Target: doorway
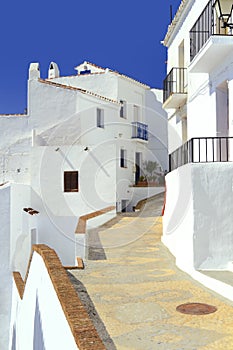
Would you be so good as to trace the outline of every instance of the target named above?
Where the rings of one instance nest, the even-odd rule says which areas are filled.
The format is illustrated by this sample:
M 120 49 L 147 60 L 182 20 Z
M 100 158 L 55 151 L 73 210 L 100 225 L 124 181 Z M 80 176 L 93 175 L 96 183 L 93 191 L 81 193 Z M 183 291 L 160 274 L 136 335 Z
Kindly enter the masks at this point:
M 228 85 L 227 81 L 223 81 L 216 89 L 216 136 L 224 138 L 229 136 L 229 92 Z M 228 149 L 228 143 L 226 139 L 218 139 L 216 141 L 217 157 L 217 161 L 227 161 L 230 155 L 230 149 Z
M 140 152 L 136 152 L 135 155 L 135 184 L 137 185 L 139 181 L 141 174 L 141 154 Z
M 122 198 L 121 203 L 121 211 L 122 213 L 126 213 L 128 211 L 127 208 L 129 201 L 127 200 L 123 200 Z

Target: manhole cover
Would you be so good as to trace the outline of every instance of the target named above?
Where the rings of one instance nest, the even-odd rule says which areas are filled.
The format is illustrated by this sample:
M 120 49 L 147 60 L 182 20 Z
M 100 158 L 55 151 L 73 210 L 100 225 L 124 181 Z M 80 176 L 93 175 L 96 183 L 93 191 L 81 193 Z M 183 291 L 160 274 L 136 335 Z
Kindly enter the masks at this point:
M 217 308 L 211 305 L 199 303 L 185 303 L 187 304 L 182 304 L 178 306 L 177 306 L 176 310 L 179 312 L 186 314 L 195 315 L 204 315 L 216 312 L 217 310 Z

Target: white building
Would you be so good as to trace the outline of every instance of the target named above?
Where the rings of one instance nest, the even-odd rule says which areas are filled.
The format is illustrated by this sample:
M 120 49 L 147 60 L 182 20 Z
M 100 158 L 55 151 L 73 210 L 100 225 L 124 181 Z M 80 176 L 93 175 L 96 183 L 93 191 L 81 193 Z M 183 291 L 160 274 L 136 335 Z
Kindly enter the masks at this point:
M 1 138 L 0 143 L 0 191 L 1 219 L 0 244 L 2 251 L 0 269 L 1 280 L 0 295 L 0 349 L 8 349 L 11 300 L 16 300 L 17 289 L 12 287 L 12 271 L 19 271 L 24 279 L 30 255 L 32 244 L 45 244 L 54 249 L 64 265 L 77 265 L 76 256 L 85 257 L 85 225 L 88 217 L 88 227 L 95 227 L 113 218 L 117 211 L 131 211 L 139 200 L 163 191 L 162 176 L 164 171 L 168 169 L 167 154 L 167 118 L 159 98 L 160 91 L 152 90 L 148 86 L 121 74 L 86 62 L 76 67 L 77 75 L 61 78 L 57 63 L 51 62 L 48 73 L 48 79 L 41 79 L 39 63 L 32 63 L 29 70 L 27 115 L 0 115 Z M 136 187 L 142 176 L 154 183 L 156 187 Z M 19 301 L 14 304 L 11 315 L 16 315 L 16 309 L 21 307 Z M 31 303 L 40 301 L 33 297 Z
M 233 103 L 233 34 L 232 1 L 224 0 L 183 0 L 167 32 L 164 43 L 168 50 L 167 70 L 168 74 L 164 82 L 164 101 L 163 106 L 168 113 L 169 125 L 169 131 L 170 173 L 166 176 L 167 196 L 164 217 L 164 226 L 163 241 L 176 257 L 177 264 L 183 269 L 188 271 L 213 269 L 218 270 L 228 270 L 232 264 L 233 258 L 233 190 L 232 184 L 233 158 Z

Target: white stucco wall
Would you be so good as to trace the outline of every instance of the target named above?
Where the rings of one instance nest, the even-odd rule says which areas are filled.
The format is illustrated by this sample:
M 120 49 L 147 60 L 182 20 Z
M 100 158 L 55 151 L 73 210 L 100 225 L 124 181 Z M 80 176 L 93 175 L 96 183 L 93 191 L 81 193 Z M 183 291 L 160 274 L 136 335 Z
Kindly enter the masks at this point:
M 146 107 L 145 110 L 146 120 L 146 124 L 148 124 L 149 135 L 148 150 L 149 154 L 147 155 L 148 159 L 154 158 L 160 165 L 162 167 L 163 171 L 168 170 L 168 130 L 167 125 L 168 123 L 167 118 L 167 114 L 162 108 L 162 103 L 159 99 L 161 92 L 160 90 L 153 89 L 151 90 L 147 90 L 145 96 L 145 103 Z
M 80 75 L 64 77 L 60 77 L 52 80 L 54 82 L 85 89 L 92 91 L 102 96 L 108 97 L 112 99 L 117 100 L 117 76 L 114 75 L 107 72 L 104 73 L 88 75 Z
M 194 263 L 193 240 L 194 229 L 193 206 L 192 181 L 191 174 L 191 165 L 185 165 L 166 175 L 166 203 L 165 212 L 163 218 L 163 232 L 162 241 L 176 258 L 176 262 L 179 267 L 186 271 L 193 267 Z
M 67 146 L 60 146 L 58 151 L 56 146 L 44 147 L 34 147 L 32 157 L 32 206 L 41 213 L 38 224 L 39 243 L 45 243 L 54 248 L 65 265 L 72 265 L 75 261 L 75 230 L 80 216 L 111 206 L 115 206 L 116 200 L 116 162 L 115 164 L 116 152 L 115 145 L 107 142 L 107 146 L 103 143 L 88 151 L 84 151 L 84 147 L 79 145 Z M 79 192 L 64 192 L 63 183 L 64 171 L 77 170 L 79 173 Z
M 10 187 L 11 189 L 10 212 L 11 221 L 10 226 L 10 262 L 11 270 L 15 271 L 19 271 L 24 278 L 26 272 L 27 266 L 31 251 L 31 229 L 36 226 L 37 217 L 30 215 L 23 210 L 23 208 L 27 208 L 31 206 L 31 189 L 29 185 L 15 184 L 12 183 Z
M 180 14 L 174 30 L 166 44 L 168 48 L 168 57 L 167 74 L 173 67 L 180 67 L 179 48 L 184 42 L 184 53 L 183 66 L 187 68 L 188 79 L 187 96 L 187 138 L 214 136 L 231 136 L 232 135 L 232 97 L 232 88 L 233 66 L 232 52 L 222 57 L 221 62 L 214 66 L 209 72 L 193 73 L 190 64 L 190 30 L 204 9 L 209 0 L 190 1 L 184 4 L 184 10 Z M 169 120 L 169 154 L 182 144 L 182 137 L 181 124 L 178 120 L 178 116 L 181 106 L 176 110 L 168 110 Z M 227 84 L 229 92 L 229 103 L 228 122 L 226 117 L 222 118 L 226 113 L 226 97 L 220 101 L 219 96 L 216 92 L 219 88 L 221 89 L 222 84 Z M 203 54 L 201 49 L 197 56 Z M 180 136 L 177 139 L 176 135 Z
M 164 226 L 163 233 L 163 241 L 168 247 L 176 258 L 177 265 L 186 271 L 194 268 L 199 269 L 223 269 L 227 270 L 233 258 L 232 246 L 233 244 L 233 234 L 232 230 L 233 210 L 232 177 L 233 163 L 211 163 L 203 164 L 199 164 L 188 164 L 170 173 L 166 177 L 167 192 L 166 207 L 163 222 Z
M 15 283 L 13 284 L 12 307 L 11 317 L 10 338 L 12 341 L 13 329 L 15 327 L 15 332 L 17 349 L 29 350 L 33 349 L 33 340 L 36 334 L 40 334 L 40 339 L 46 350 L 61 349 L 77 350 L 78 349 L 63 311 L 43 260 L 40 255 L 34 252 L 31 264 L 23 299 L 20 299 Z M 40 319 L 35 320 L 35 312 Z
M 190 60 L 190 41 L 189 32 L 193 26 L 203 10 L 209 1 L 210 0 L 201 0 L 193 1 L 195 0 L 190 0 L 186 6 L 185 5 L 185 10 L 179 18 L 175 29 L 167 43 L 168 49 L 168 60 L 167 73 L 174 67 L 178 67 L 179 65 L 178 48 L 180 44 L 184 41 L 184 59 L 185 67 L 189 66 Z
M 59 87 L 49 85 L 42 83 L 37 80 L 28 80 L 28 112 L 30 116 L 29 121 L 29 126 L 31 130 L 35 129 L 41 131 L 47 129 L 47 128 L 57 124 L 57 123 L 65 120 L 76 114 L 77 110 L 77 97 L 79 92 L 71 90 L 59 88 Z
M 10 262 L 10 224 L 11 220 L 10 213 L 10 206 L 11 190 L 9 185 L 4 185 L 6 186 L 0 188 L 0 208 L 1 218 L 0 241 L 1 252 L 0 257 L 0 281 L 1 279 L 0 288 L 0 348 L 3 350 L 8 350 L 9 334 L 11 303 L 12 283 L 11 279 Z
M 194 241 L 195 263 L 195 268 L 200 269 L 226 269 L 229 262 L 233 260 L 233 250 L 232 252 L 233 238 L 232 224 L 233 218 L 233 200 L 232 177 L 233 163 L 210 163 L 208 164 L 197 164 L 192 166 L 193 191 L 194 219 Z
M 0 115 L 0 127 L 1 131 L 0 148 L 2 151 L 7 149 L 9 146 L 15 142 L 20 140 L 28 131 L 29 134 L 28 127 L 28 121 L 29 117 L 25 115 L 23 116 L 6 116 Z

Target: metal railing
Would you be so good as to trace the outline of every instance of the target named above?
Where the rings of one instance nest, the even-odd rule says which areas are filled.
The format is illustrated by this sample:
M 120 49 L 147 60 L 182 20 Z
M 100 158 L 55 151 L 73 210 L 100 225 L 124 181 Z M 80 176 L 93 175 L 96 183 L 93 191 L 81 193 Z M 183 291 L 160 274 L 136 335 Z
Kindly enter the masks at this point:
M 163 82 L 163 102 L 164 102 L 173 94 L 183 94 L 187 93 L 187 69 L 185 68 L 178 68 L 174 67 L 169 73 Z
M 192 61 L 197 54 L 212 35 L 225 35 L 229 36 L 233 35 L 233 31 L 232 27 L 225 26 L 227 25 L 223 18 L 219 17 L 218 13 L 217 6 L 220 6 L 219 0 L 210 0 L 209 2 L 190 31 L 190 61 Z M 229 15 L 227 20 L 230 22 L 232 18 L 232 11 Z
M 135 138 L 143 140 L 148 141 L 148 125 L 144 124 L 140 122 L 132 122 L 132 138 Z
M 196 163 L 219 162 L 233 162 L 233 137 L 201 137 L 199 138 L 192 138 L 169 155 L 169 171 L 174 170 L 183 165 L 189 163 Z

